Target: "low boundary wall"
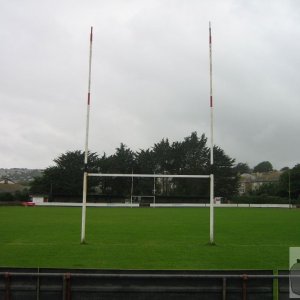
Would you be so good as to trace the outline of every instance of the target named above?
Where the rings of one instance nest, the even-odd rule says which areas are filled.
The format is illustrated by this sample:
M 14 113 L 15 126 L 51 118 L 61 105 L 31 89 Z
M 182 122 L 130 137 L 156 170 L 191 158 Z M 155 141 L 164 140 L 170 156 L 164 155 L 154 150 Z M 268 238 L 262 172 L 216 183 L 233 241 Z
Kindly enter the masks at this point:
M 274 288 L 273 282 L 274 278 L 272 271 L 264 270 L 209 271 L 151 271 L 141 270 L 137 271 L 131 270 L 98 270 L 52 269 L 32 269 L 0 268 L 0 299 L 9 300 L 50 300 L 55 299 L 70 300 L 121 299 L 140 300 L 161 299 L 165 300 L 174 299 L 199 299 L 208 300 L 212 299 L 233 300 L 241 299 L 256 300 L 260 299 L 273 300 Z
M 232 208 L 236 207 L 255 208 L 290 208 L 289 204 L 215 204 L 214 207 Z M 194 203 L 151 203 L 149 207 L 209 207 L 209 203 L 200 204 Z M 87 207 L 139 207 L 139 203 L 132 203 L 134 204 L 128 203 L 87 203 Z M 81 207 L 83 203 L 57 202 L 46 202 L 42 203 L 37 203 L 36 206 L 60 206 Z M 292 207 L 295 208 L 295 206 Z

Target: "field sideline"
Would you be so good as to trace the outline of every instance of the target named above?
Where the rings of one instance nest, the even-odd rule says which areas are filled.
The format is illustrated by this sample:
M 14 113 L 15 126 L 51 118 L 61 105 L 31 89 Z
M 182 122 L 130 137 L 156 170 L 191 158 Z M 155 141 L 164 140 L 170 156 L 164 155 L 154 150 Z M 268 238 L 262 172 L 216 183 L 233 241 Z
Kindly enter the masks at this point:
M 216 246 L 208 246 L 209 236 L 209 208 L 201 208 L 87 208 L 87 245 L 80 245 L 81 208 L 51 207 L 0 207 L 0 267 L 36 267 L 126 269 L 274 269 L 288 269 L 289 246 L 300 246 L 300 210 L 294 209 L 237 208 L 215 208 L 215 234 Z

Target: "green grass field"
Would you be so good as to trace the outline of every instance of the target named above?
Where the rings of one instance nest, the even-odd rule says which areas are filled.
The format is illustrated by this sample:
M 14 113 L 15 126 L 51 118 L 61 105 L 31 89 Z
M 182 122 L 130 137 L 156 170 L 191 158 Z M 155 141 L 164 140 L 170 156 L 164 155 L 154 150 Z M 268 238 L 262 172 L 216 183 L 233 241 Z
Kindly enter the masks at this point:
M 23 267 L 58 267 L 81 268 L 145 269 L 288 269 L 289 246 L 300 246 L 300 210 L 248 208 L 215 208 L 215 234 L 216 246 L 209 246 L 209 208 L 157 208 L 153 209 L 145 208 L 87 208 L 87 245 L 80 245 L 81 215 L 81 208 L 37 207 L 0 207 L 0 266 Z

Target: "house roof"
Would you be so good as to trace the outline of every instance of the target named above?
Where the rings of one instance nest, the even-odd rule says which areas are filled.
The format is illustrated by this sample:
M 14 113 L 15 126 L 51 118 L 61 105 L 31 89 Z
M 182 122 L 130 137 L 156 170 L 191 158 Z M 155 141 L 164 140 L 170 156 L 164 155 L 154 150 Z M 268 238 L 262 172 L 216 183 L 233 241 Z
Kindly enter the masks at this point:
M 14 184 L 16 183 L 12 180 L 6 177 L 2 177 L 0 180 L 0 183 L 5 184 Z
M 279 171 L 270 171 L 272 172 L 257 173 L 253 173 L 249 174 L 245 173 L 241 175 L 241 182 L 253 182 L 251 183 L 258 182 L 275 182 L 279 181 L 280 175 L 283 173 Z
M 11 184 L 4 183 L 0 183 L 0 193 L 13 193 L 17 191 L 21 191 L 25 189 L 26 188 L 22 185 L 17 183 Z

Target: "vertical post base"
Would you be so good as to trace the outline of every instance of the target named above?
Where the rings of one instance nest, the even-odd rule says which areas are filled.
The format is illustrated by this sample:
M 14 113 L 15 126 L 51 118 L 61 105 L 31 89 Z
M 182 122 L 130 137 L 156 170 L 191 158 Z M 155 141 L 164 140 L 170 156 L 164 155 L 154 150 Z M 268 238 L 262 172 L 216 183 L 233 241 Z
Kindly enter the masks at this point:
M 87 172 L 84 172 L 83 181 L 83 193 L 82 210 L 82 217 L 81 234 L 81 244 L 85 244 L 85 234 L 86 216 L 86 207 L 87 189 L 87 179 L 88 175 Z
M 214 175 L 212 174 L 210 174 L 210 244 L 213 245 L 215 244 L 214 237 Z

